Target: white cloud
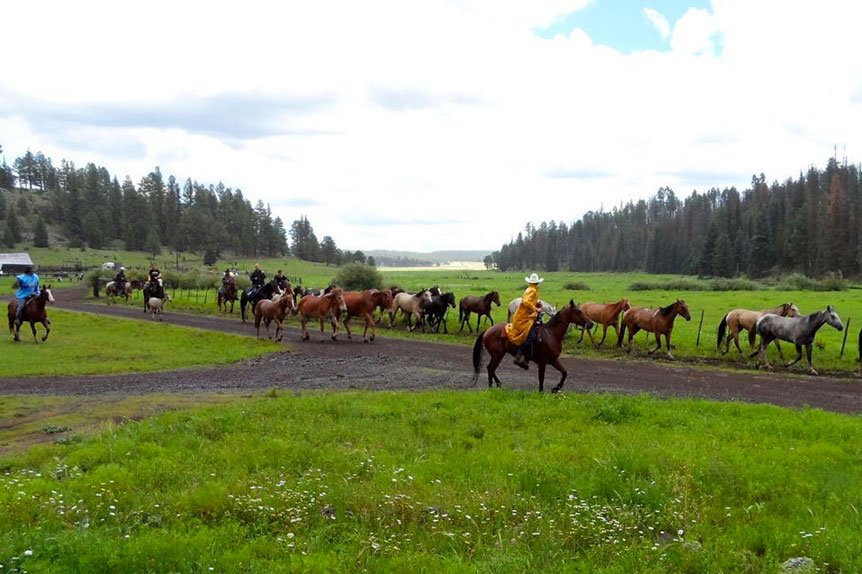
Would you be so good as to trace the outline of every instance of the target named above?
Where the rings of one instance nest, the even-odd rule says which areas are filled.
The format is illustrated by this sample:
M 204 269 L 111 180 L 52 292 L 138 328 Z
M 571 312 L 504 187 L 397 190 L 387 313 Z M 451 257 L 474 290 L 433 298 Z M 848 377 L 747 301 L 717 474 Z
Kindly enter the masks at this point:
M 584 1 L 536 2 L 445 1 L 421 4 L 392 1 L 287 3 L 157 2 L 130 6 L 114 2 L 88 3 L 86 11 L 67 2 L 46 2 L 37 42 L 27 26 L 7 26 L 4 43 L 28 48 L 6 61 L 0 84 L 0 138 L 9 162 L 28 148 L 81 163 L 92 161 L 136 182 L 158 164 L 164 173 L 241 188 L 253 202 L 262 197 L 287 222 L 306 213 L 319 236 L 330 235 L 345 249 L 498 248 L 529 221 L 576 219 L 587 210 L 648 196 L 667 184 L 683 195 L 715 185 L 747 186 L 753 172 L 782 180 L 826 159 L 835 145 L 846 145 L 851 161 L 862 159 L 861 40 L 855 30 L 862 8 L 847 2 L 796 3 L 713 0 L 711 11 L 690 10 L 668 30 L 671 51 L 625 54 L 597 44 L 582 31 L 544 41 L 532 31 L 586 5 Z M 4 20 L 21 23 L 33 15 L 27 2 L 4 6 Z
M 647 19 L 657 30 L 663 40 L 669 40 L 671 31 L 669 21 L 657 10 L 650 8 L 643 8 L 643 14 Z

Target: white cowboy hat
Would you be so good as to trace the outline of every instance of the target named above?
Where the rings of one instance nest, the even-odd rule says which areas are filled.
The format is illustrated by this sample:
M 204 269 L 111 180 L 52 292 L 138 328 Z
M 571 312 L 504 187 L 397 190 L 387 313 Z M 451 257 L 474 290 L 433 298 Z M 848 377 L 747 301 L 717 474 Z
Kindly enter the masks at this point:
M 530 284 L 538 284 L 544 281 L 544 279 L 539 277 L 536 273 L 532 273 L 529 277 L 525 278 L 525 281 Z

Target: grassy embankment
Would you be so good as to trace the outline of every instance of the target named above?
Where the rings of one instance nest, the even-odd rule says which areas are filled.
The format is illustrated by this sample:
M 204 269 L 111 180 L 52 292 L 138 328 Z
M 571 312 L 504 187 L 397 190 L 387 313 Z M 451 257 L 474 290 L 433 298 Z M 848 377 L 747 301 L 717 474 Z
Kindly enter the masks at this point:
M 414 571 L 453 572 L 548 571 L 585 572 L 771 572 L 790 557 L 809 557 L 822 572 L 856 572 L 862 555 L 859 511 L 862 499 L 861 419 L 808 410 L 792 411 L 766 406 L 590 395 L 554 396 L 502 391 L 474 393 L 303 394 L 245 400 L 226 406 L 168 413 L 144 421 L 109 427 L 94 437 L 42 447 L 0 461 L 0 564 L 38 572 L 182 572 Z

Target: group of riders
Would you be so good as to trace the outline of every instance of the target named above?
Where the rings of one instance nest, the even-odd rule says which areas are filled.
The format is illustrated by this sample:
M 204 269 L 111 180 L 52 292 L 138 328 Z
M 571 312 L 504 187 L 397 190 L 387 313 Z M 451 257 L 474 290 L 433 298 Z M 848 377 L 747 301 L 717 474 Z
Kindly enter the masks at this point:
M 147 281 L 143 287 L 146 294 L 153 297 L 164 299 L 165 292 L 161 272 L 155 264 L 151 264 L 147 274 Z M 125 272 L 125 267 L 121 266 L 118 271 L 114 279 L 117 292 L 121 296 L 126 296 L 126 286 L 128 281 Z
M 267 276 L 258 262 L 249 277 L 251 284 L 245 295 L 250 299 L 256 299 L 261 290 L 266 283 Z M 236 273 L 226 268 L 221 280 L 223 289 L 228 290 L 231 286 L 235 286 Z M 279 290 L 285 290 L 289 283 L 288 279 L 280 268 L 273 279 L 274 283 L 278 286 Z

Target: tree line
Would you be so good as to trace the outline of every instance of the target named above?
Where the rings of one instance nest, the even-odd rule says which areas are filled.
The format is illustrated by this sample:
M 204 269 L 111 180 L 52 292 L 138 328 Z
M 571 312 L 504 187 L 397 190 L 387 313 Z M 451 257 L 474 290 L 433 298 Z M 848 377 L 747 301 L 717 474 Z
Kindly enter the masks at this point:
M 58 168 L 41 152 L 28 152 L 14 160 L 11 169 L 4 160 L 0 168 L 0 188 L 18 188 L 42 198 L 29 231 L 36 247 L 47 247 L 49 241 L 48 226 L 59 230 L 68 246 L 100 248 L 119 239 L 126 250 L 158 253 L 163 244 L 178 252 L 202 252 L 212 263 L 224 251 L 242 257 L 293 255 L 302 259 L 336 264 L 355 261 L 368 263 L 362 252 L 341 251 L 329 235 L 318 241 L 307 218 L 303 216 L 293 222 L 289 231 L 292 243 L 288 246 L 288 231 L 280 217 L 273 217 L 270 207 L 259 200 L 253 206 L 240 190 L 222 184 L 203 184 L 191 178 L 180 181 L 172 175 L 165 178 L 157 166 L 136 184 L 128 176 L 121 182 L 105 168 L 89 163 L 80 169 L 72 162 L 62 160 Z M 3 225 L 0 241 L 10 247 L 23 240 L 27 201 L 7 202 L 0 193 L 0 221 Z
M 824 169 L 811 168 L 797 178 L 768 184 L 763 174 L 752 177 L 751 187 L 741 193 L 734 187 L 697 192 L 681 199 L 671 188 L 661 188 L 648 200 L 631 201 L 610 211 L 592 211 L 570 224 L 554 221 L 530 224 L 512 240 L 486 258 L 486 266 L 502 270 L 525 269 L 666 273 L 698 275 L 705 277 L 733 277 L 745 274 L 754 278 L 783 272 L 800 272 L 814 278 L 833 273 L 857 277 L 862 269 L 862 189 L 859 179 L 860 167 L 831 158 Z

